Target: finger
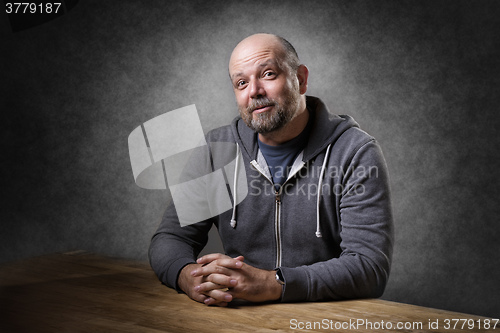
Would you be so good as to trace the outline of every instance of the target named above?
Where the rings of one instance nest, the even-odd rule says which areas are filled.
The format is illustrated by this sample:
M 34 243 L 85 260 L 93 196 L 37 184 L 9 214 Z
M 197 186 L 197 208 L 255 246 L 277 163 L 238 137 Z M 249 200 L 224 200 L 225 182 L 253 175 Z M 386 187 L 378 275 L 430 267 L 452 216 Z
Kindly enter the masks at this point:
M 212 274 L 217 274 L 228 275 L 228 276 L 231 274 L 230 269 L 228 269 L 224 267 L 216 265 L 208 265 L 196 269 L 191 272 L 191 276 L 196 277 L 203 276 L 207 277 Z
M 191 295 L 191 298 L 198 302 L 202 303 L 206 302 L 205 301 L 208 297 L 206 295 L 199 293 L 195 293 Z
M 211 302 L 206 302 L 208 303 L 203 302 L 207 305 L 212 306 L 227 307 L 228 305 L 228 303 L 226 302 L 219 302 L 213 301 Z
M 194 287 L 194 291 L 197 293 L 202 293 L 215 289 L 221 288 L 220 286 L 214 283 L 210 282 L 203 282 L 205 283 L 201 283 L 201 284 Z
M 239 256 L 235 258 L 233 258 L 240 261 L 244 261 L 244 257 L 243 256 Z
M 217 306 L 224 307 L 228 306 L 228 302 L 222 301 L 218 301 L 210 297 L 206 297 L 206 298 L 203 303 L 207 305 L 213 306 Z
M 190 273 L 192 277 L 203 276 L 207 276 L 211 274 L 217 274 L 230 275 L 232 269 L 239 269 L 243 266 L 243 262 L 239 260 L 229 258 L 227 259 L 218 259 L 205 266 L 199 267 L 194 270 Z
M 237 280 L 233 277 L 227 275 L 221 274 L 210 274 L 210 275 L 206 277 L 206 280 L 220 287 L 218 288 L 210 288 L 213 289 L 220 289 L 225 287 L 227 288 L 231 288 L 236 286 L 237 284 Z
M 218 303 L 225 302 L 227 303 L 232 301 L 233 297 L 230 293 L 222 291 L 222 290 L 215 289 L 204 293 L 207 297 L 207 299 L 205 299 L 204 303 L 208 305 L 212 305 Z
M 215 290 L 215 289 L 227 291 L 227 289 L 230 287 L 221 285 L 211 282 L 204 282 L 194 287 L 194 291 L 198 293 L 202 293 L 205 294 L 211 291 L 211 290 Z
M 216 300 L 210 297 L 207 297 L 204 301 L 205 304 L 208 305 L 214 305 L 218 302 Z
M 218 259 L 225 258 L 230 258 L 220 253 L 211 253 L 213 254 L 208 254 L 201 257 L 197 259 L 197 263 L 200 264 L 206 264 Z
M 216 264 L 223 267 L 231 269 L 240 269 L 243 265 L 243 261 L 238 259 L 236 259 L 240 257 L 238 257 L 234 259 L 232 258 L 228 258 L 218 259 L 215 261 L 215 265 Z

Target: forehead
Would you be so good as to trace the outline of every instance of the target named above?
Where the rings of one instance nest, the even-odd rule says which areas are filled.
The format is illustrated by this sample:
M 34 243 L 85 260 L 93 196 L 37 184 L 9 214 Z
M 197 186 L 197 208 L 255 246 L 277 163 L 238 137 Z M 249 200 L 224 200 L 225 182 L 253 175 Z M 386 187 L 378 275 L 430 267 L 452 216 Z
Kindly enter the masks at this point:
M 278 66 L 281 59 L 281 47 L 275 43 L 253 43 L 249 42 L 242 45 L 238 45 L 233 52 L 229 64 L 229 73 L 231 78 L 247 71 L 258 69 L 267 66 Z
M 278 67 L 278 62 L 274 54 L 270 53 L 264 53 L 262 54 L 257 54 L 241 60 L 235 62 L 231 65 L 229 69 L 230 75 L 233 78 L 255 70 L 258 71 L 267 67 Z

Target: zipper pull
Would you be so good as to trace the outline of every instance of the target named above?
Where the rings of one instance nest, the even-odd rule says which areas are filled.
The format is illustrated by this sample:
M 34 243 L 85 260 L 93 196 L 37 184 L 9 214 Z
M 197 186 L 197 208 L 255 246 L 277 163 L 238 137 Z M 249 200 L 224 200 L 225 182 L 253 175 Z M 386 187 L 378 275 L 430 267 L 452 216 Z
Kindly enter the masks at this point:
M 281 198 L 280 200 L 280 194 L 277 190 L 275 193 L 276 203 L 280 203 Z

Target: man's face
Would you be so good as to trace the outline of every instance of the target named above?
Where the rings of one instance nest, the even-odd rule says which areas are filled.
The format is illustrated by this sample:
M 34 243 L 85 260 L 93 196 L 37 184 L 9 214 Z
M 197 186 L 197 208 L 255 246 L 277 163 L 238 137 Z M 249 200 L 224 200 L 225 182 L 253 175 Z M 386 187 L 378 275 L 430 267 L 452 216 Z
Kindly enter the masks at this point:
M 230 63 L 230 74 L 236 99 L 241 117 L 250 128 L 259 133 L 266 134 L 281 128 L 292 119 L 299 110 L 301 96 L 297 76 L 291 73 L 281 54 L 280 45 L 250 45 L 240 50 L 234 50 Z

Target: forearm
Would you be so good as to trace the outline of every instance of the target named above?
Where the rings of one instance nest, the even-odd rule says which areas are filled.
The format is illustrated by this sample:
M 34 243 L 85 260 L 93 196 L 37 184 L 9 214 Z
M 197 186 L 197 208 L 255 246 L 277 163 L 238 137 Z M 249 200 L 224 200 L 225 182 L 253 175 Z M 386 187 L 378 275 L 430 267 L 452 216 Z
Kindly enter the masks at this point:
M 149 255 L 150 265 L 162 283 L 179 291 L 177 284 L 177 278 L 180 271 L 183 267 L 190 263 L 194 263 L 199 253 L 207 242 L 208 236 L 208 231 L 211 226 L 210 221 L 204 221 L 191 226 L 181 227 L 179 223 L 173 206 L 169 206 L 164 215 L 161 223 L 158 229 L 152 238 L 149 249 Z
M 181 242 L 163 235 L 156 235 L 152 240 L 149 250 L 149 259 L 151 267 L 161 282 L 172 288 L 180 291 L 176 283 L 178 275 L 182 268 L 191 263 L 195 263 L 195 258 L 193 255 L 193 249 Z
M 285 282 L 282 302 L 309 301 L 334 300 L 361 298 L 370 298 L 382 296 L 389 275 L 388 266 L 380 267 L 369 260 L 359 255 L 348 255 L 340 258 L 337 258 L 307 266 L 303 266 L 294 268 L 282 267 L 281 269 Z

